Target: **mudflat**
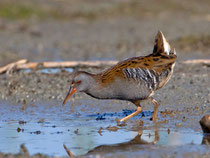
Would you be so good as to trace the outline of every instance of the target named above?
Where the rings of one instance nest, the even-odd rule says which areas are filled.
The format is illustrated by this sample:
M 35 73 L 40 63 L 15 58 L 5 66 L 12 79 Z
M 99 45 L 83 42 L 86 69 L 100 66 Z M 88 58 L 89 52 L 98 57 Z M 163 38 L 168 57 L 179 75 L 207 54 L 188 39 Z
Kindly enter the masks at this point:
M 50 69 L 22 70 L 0 75 L 0 134 L 1 138 L 0 157 L 25 157 L 32 156 L 37 157 L 58 156 L 63 157 L 67 156 L 63 143 L 74 155 L 82 157 L 131 157 L 210 157 L 210 140 L 202 132 L 199 122 L 204 115 L 210 113 L 210 64 L 184 64 L 183 61 L 191 59 L 210 59 L 210 24 L 209 1 L 190 1 L 163 0 L 159 1 L 128 1 L 124 0 L 98 1 L 93 0 L 87 1 L 56 1 L 52 0 L 32 1 L 21 0 L 18 4 L 14 4 L 12 0 L 2 0 L 0 4 L 0 66 L 24 58 L 30 61 L 38 61 L 101 60 L 122 60 L 130 57 L 147 55 L 152 52 L 155 36 L 158 30 L 162 31 L 173 48 L 175 46 L 178 57 L 173 76 L 164 88 L 157 91 L 154 96 L 160 103 L 157 122 L 155 125 L 151 120 L 153 105 L 150 101 L 143 102 L 143 113 L 128 121 L 126 126 L 118 127 L 114 118 L 121 118 L 129 114 L 137 108 L 133 104 L 124 101 L 110 100 L 100 100 L 94 99 L 84 94 L 78 93 L 73 96 L 63 108 L 61 105 L 70 85 L 67 80 L 71 78 L 71 72 L 81 69 L 93 73 L 102 71 L 106 68 Z M 12 8 L 15 13 L 11 12 L 8 8 Z

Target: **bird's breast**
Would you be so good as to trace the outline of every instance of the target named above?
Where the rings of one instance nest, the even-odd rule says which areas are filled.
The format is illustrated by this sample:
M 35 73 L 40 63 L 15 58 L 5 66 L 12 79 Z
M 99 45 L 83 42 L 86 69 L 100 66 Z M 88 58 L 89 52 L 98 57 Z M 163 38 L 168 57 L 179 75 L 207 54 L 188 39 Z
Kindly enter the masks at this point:
M 135 100 L 142 100 L 147 98 L 152 92 L 147 86 L 144 82 L 136 82 L 132 80 L 128 80 L 117 78 L 115 78 L 115 80 L 107 85 L 105 86 L 100 86 L 96 88 L 95 89 L 94 91 L 92 90 L 87 91 L 86 93 L 91 96 L 98 99 L 115 99 L 132 101 Z

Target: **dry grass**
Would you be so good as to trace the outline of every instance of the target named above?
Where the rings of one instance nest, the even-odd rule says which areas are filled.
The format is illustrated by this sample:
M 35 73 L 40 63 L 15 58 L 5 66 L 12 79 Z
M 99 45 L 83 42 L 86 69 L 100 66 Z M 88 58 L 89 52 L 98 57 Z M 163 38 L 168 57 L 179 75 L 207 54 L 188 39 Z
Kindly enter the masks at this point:
M 205 51 L 210 51 L 210 35 L 197 35 L 199 36 L 193 35 L 186 35 L 188 36 L 181 37 L 175 40 L 174 39 L 174 43 L 176 46 L 177 47 L 187 52 L 198 50 Z
M 171 0 L 158 0 L 160 1 L 153 0 L 147 1 L 149 0 L 112 0 L 108 1 L 100 0 L 97 1 L 93 0 L 83 1 L 79 0 L 75 1 L 65 1 L 67 0 L 59 1 L 54 0 L 50 1 L 44 0 L 43 2 L 31 0 L 32 1 L 19 0 L 18 3 L 11 0 L 2 0 L 0 3 L 0 17 L 16 20 L 17 19 L 27 19 L 35 17 L 38 19 L 44 19 L 48 18 L 59 19 L 65 19 L 72 20 L 76 19 L 95 20 L 101 18 L 112 18 L 118 16 L 122 16 L 143 17 L 148 15 L 152 16 L 156 16 L 163 12 L 182 12 L 191 13 L 195 14 L 197 10 L 195 7 L 186 7 L 184 3 L 180 3 L 179 1 Z

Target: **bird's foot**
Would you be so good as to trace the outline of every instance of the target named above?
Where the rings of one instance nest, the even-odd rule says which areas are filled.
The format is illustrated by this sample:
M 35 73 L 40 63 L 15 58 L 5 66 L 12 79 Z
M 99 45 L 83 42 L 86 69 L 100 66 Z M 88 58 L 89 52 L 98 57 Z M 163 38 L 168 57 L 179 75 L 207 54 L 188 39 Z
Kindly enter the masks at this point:
M 117 122 L 117 126 L 122 126 L 120 127 L 125 126 L 126 126 L 126 123 L 125 122 L 120 120 L 117 118 L 114 120 Z

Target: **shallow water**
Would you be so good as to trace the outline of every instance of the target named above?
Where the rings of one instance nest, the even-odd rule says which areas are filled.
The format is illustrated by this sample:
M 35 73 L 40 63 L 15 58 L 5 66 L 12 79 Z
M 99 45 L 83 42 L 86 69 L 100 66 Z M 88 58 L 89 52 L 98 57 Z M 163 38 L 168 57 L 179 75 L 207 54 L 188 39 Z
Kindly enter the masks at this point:
M 39 70 L 38 71 L 38 72 L 46 74 L 54 74 L 59 73 L 63 71 L 72 73 L 74 70 L 73 68 L 61 68 L 63 69 L 59 68 L 44 68 Z M 24 69 L 20 71 L 23 72 L 29 73 L 33 71 L 34 70 L 28 69 Z
M 119 147 L 115 150 L 120 150 L 120 145 L 121 146 L 129 146 L 133 144 L 142 145 L 148 145 L 148 147 L 159 146 L 163 147 L 172 146 L 176 147 L 186 145 L 201 145 L 203 137 L 202 133 L 195 133 L 194 131 L 187 129 L 177 131 L 173 130 L 169 131 L 165 128 L 150 129 L 144 130 L 137 130 L 131 129 L 127 126 L 121 127 L 115 127 L 113 131 L 105 129 L 109 126 L 116 126 L 115 117 L 124 115 L 126 110 L 119 113 L 93 114 L 91 115 L 84 113 L 79 114 L 75 113 L 73 115 L 68 112 L 68 107 L 57 106 L 52 104 L 27 105 L 15 105 L 4 102 L 0 102 L 0 135 L 1 139 L 0 148 L 0 152 L 9 153 L 18 153 L 20 144 L 25 144 L 31 155 L 38 153 L 57 156 L 67 156 L 66 152 L 63 147 L 63 143 L 76 155 L 83 155 L 87 153 L 91 150 L 97 150 L 97 147 L 104 145 L 109 146 L 114 145 Z M 144 117 L 149 117 L 153 114 L 149 111 L 144 111 Z M 102 126 L 101 133 L 97 133 Z M 206 150 L 204 146 L 202 150 Z M 103 119 L 96 119 L 98 118 L 105 118 Z

